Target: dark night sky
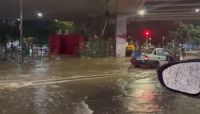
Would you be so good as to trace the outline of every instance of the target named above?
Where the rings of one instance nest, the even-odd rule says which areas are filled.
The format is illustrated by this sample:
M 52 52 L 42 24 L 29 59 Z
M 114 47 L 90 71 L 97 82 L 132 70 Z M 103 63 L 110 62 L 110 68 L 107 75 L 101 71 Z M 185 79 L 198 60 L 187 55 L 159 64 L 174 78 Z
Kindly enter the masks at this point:
M 80 15 L 78 16 L 84 15 L 100 14 L 104 9 L 104 5 L 103 7 L 104 2 L 103 1 L 105 0 L 23 0 L 24 5 L 23 10 L 24 8 L 24 17 L 27 19 L 37 19 L 36 13 L 39 12 L 40 12 L 44 13 L 45 17 L 43 18 L 71 18 L 69 17 Z M 19 18 L 19 0 L 0 0 L 0 19 L 8 19 Z
M 24 14 L 25 18 L 30 19 L 38 18 L 34 14 L 38 12 L 43 12 L 46 16 L 44 17 L 49 18 L 69 18 L 73 16 L 77 16 L 79 17 L 86 16 L 103 15 L 105 10 L 106 9 L 110 11 L 111 12 L 120 11 L 118 12 L 128 14 L 132 13 L 136 13 L 137 8 L 139 5 L 139 1 L 143 1 L 142 0 L 23 0 L 24 6 Z M 186 10 L 186 9 L 190 10 L 191 9 L 200 7 L 200 0 L 169 0 L 171 1 L 165 0 L 146 0 L 146 2 L 144 5 L 145 8 L 149 9 L 150 13 L 152 12 L 156 13 L 155 12 L 161 9 L 173 9 L 178 7 L 178 8 Z M 0 0 L 0 19 L 20 18 L 19 17 L 19 1 L 21 0 Z M 181 3 L 184 7 L 179 7 L 176 5 L 181 5 Z M 119 3 L 118 8 L 116 5 L 116 1 Z M 187 4 L 190 6 L 186 6 L 182 4 Z M 165 5 L 170 4 L 169 7 Z M 160 4 L 163 7 L 159 7 Z M 175 4 L 174 6 L 172 5 Z
M 152 42 L 156 43 L 154 44 L 159 44 L 160 41 L 161 43 L 162 37 L 163 36 L 165 36 L 166 40 L 170 41 L 171 40 L 168 36 L 168 31 L 171 30 L 175 29 L 176 27 L 175 22 L 178 22 L 176 21 L 146 21 L 140 22 L 136 21 L 138 22 L 133 22 L 129 24 L 128 25 L 127 30 L 128 36 L 131 36 L 132 39 L 137 40 L 143 40 L 145 39 L 144 35 L 144 31 L 147 30 L 151 32 Z M 200 25 L 200 22 L 196 21 L 182 21 L 185 23 L 197 25 Z
M 29 19 L 31 18 L 35 18 L 34 12 L 40 11 L 43 12 L 46 16 L 46 18 L 69 18 L 75 16 L 81 17 L 86 16 L 96 16 L 100 15 L 100 16 L 104 15 L 106 9 L 107 10 L 112 14 L 115 14 L 116 10 L 122 13 L 126 12 L 125 13 L 129 10 L 135 10 L 139 4 L 137 3 L 143 0 L 23 0 L 24 6 L 24 14 L 25 18 Z M 19 1 L 21 0 L 0 0 L 0 18 L 18 18 L 19 16 Z M 117 4 L 118 2 L 120 7 L 117 8 Z
M 144 22 L 133 22 L 128 25 L 127 32 L 128 30 L 128 35 L 132 36 L 133 39 L 138 40 L 144 39 L 144 31 L 146 30 L 150 31 L 150 36 L 151 36 L 153 41 L 157 41 L 159 42 L 162 37 L 163 36 L 167 36 L 167 32 L 171 29 L 175 28 L 174 21 L 146 21 Z

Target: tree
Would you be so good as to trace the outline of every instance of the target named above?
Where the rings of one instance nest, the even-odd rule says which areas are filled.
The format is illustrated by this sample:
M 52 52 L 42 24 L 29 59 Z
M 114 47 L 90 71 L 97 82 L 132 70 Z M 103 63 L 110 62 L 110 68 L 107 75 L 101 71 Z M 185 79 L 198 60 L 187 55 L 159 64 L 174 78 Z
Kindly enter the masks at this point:
M 50 34 L 56 32 L 54 25 L 54 23 L 53 22 L 45 21 L 24 21 L 24 37 L 27 38 L 32 37 L 35 44 L 44 44 L 48 42 L 48 39 Z
M 7 42 L 10 40 L 15 40 L 19 38 L 19 27 L 17 25 L 16 21 L 8 20 L 3 20 L 1 21 L 0 22 L 0 45 L 2 45 L 5 50 L 6 53 L 4 53 L 4 57 L 7 58 Z
M 0 44 L 6 45 L 7 41 L 9 40 L 13 40 L 18 39 L 19 35 L 19 32 L 17 24 L 16 25 L 15 21 L 1 21 L 0 24 Z
M 179 22 L 177 27 L 174 31 L 170 31 L 169 34 L 169 36 L 175 40 L 177 42 L 181 44 L 187 43 L 188 42 L 198 44 L 200 44 L 200 26 L 198 25 L 194 26 L 196 25 L 190 24 L 185 24 L 181 22 Z
M 66 31 L 70 32 L 73 32 L 74 27 L 74 23 L 69 21 L 59 21 L 55 23 L 55 28 L 58 32 L 60 29 L 63 35 Z
M 35 44 L 41 43 L 39 44 L 47 43 L 50 34 L 58 32 L 60 30 L 61 30 L 63 34 L 67 29 L 69 32 L 73 32 L 74 28 L 74 24 L 73 22 L 65 21 L 60 21 L 56 22 L 52 21 L 35 21 L 31 20 L 29 21 L 25 20 L 27 21 L 24 21 L 23 31 L 25 39 L 26 38 L 30 37 L 34 38 L 33 40 Z M 0 44 L 6 45 L 6 42 L 9 40 L 14 40 L 19 39 L 19 22 L 15 20 L 6 20 L 4 21 L 0 21 Z

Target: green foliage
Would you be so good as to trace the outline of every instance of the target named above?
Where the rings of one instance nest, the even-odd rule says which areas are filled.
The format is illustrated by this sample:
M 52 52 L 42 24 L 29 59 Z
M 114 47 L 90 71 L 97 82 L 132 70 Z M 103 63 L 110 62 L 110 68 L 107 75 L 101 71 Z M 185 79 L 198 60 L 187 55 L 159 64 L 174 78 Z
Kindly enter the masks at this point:
M 57 32 L 60 30 L 64 33 L 67 29 L 69 33 L 74 31 L 74 24 L 73 22 L 63 21 L 54 22 L 44 21 L 34 21 L 30 20 L 32 21 L 24 21 L 23 29 L 24 37 L 25 38 L 32 37 L 34 42 L 34 43 L 39 44 L 43 44 L 48 43 L 48 39 L 50 34 Z M 14 40 L 19 39 L 19 22 L 17 21 L 8 20 L 6 21 L 0 21 L 0 44 L 4 44 L 5 45 L 8 40 Z
M 103 40 L 103 38 L 95 37 L 90 37 L 87 42 L 86 45 L 86 49 L 84 53 L 83 52 L 83 56 L 96 58 L 97 57 L 105 57 L 106 55 L 106 40 Z
M 1 44 L 5 45 L 8 40 L 14 39 L 18 39 L 19 33 L 18 26 L 16 26 L 16 24 L 11 21 L 1 21 L 0 24 L 0 44 Z
M 73 32 L 74 28 L 74 23 L 73 22 L 65 21 L 59 21 L 55 23 L 55 28 L 57 31 L 61 30 L 63 34 L 65 31 L 72 32 Z
M 200 26 L 196 25 L 198 26 L 196 26 L 192 24 L 185 24 L 181 22 L 179 22 L 177 27 L 174 31 L 170 31 L 169 33 L 170 37 L 174 39 L 177 43 L 178 42 L 182 44 L 185 43 L 190 42 L 198 44 L 200 44 Z
M 50 34 L 55 32 L 54 23 L 50 22 L 42 21 L 25 21 L 24 24 L 24 37 L 27 38 L 32 37 L 35 44 L 44 44 L 48 43 L 48 39 Z

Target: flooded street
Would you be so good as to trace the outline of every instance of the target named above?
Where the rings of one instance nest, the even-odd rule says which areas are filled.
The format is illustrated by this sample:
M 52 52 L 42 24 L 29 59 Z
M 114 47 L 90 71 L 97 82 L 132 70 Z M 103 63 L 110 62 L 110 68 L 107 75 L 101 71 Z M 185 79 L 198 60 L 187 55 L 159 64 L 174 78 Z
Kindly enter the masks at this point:
M 117 59 L 113 58 L 99 59 L 81 59 L 77 58 L 71 59 L 70 58 L 56 61 L 50 61 L 42 60 L 29 64 L 25 64 L 21 66 L 15 63 L 5 62 L 0 61 L 0 114 L 187 114 L 192 112 L 192 114 L 200 114 L 200 101 L 199 97 L 193 97 L 173 92 L 172 92 L 161 86 L 157 79 L 156 69 L 151 68 L 135 68 L 128 72 L 129 63 L 129 59 Z

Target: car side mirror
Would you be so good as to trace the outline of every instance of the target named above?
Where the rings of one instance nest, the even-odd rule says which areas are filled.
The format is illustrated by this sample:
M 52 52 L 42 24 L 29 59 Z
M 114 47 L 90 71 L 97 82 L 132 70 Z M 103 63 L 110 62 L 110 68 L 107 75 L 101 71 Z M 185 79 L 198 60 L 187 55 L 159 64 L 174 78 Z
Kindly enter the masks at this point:
M 187 94 L 196 95 L 200 93 L 200 59 L 195 59 L 191 60 L 188 60 L 179 62 L 171 63 L 165 65 L 160 67 L 158 70 L 158 78 L 161 84 L 171 90 L 178 92 L 186 93 Z

